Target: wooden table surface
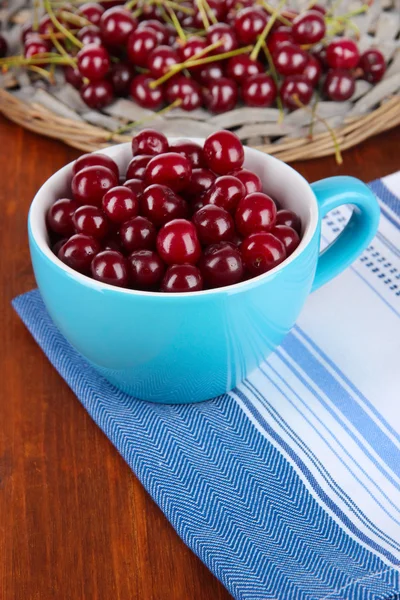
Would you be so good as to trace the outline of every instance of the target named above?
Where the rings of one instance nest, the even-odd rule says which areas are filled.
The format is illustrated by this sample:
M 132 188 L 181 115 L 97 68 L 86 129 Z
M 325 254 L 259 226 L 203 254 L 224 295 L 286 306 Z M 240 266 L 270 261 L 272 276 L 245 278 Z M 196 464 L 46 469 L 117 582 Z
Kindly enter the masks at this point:
M 29 255 L 26 228 L 28 207 L 34 194 L 47 178 L 65 164 L 78 156 L 77 152 L 58 142 L 32 134 L 0 118 L 0 324 L 1 340 L 0 363 L 0 600 L 227 600 L 231 596 L 180 539 L 109 441 L 94 423 L 62 379 L 51 366 L 10 306 L 11 299 L 35 286 Z M 356 149 L 344 152 L 344 166 L 337 166 L 332 157 L 295 164 L 296 168 L 310 181 L 337 174 L 350 174 L 367 182 L 400 169 L 399 148 L 400 128 L 365 142 Z

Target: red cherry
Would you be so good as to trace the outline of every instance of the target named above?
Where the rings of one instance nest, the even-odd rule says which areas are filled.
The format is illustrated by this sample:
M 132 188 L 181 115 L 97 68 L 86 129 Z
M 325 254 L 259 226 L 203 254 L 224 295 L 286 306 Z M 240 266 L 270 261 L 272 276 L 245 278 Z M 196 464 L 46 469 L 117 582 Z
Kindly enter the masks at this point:
M 328 66 L 326 59 L 326 48 L 327 47 L 323 46 L 322 47 L 315 49 L 314 48 L 311 52 L 311 56 L 315 57 L 320 63 L 322 69 L 325 70 L 329 67 Z
M 140 179 L 134 178 L 125 181 L 123 185 L 127 187 L 135 194 L 138 199 L 140 199 L 144 191 L 145 187 L 144 181 Z
M 107 217 L 114 223 L 121 224 L 138 215 L 139 209 L 139 202 L 136 195 L 126 186 L 118 186 L 111 189 L 103 196 L 102 205 L 103 210 Z
M 244 265 L 251 275 L 256 276 L 271 270 L 285 260 L 286 256 L 286 252 L 284 244 L 276 237 L 270 233 L 262 232 L 250 234 L 242 243 L 241 250 Z
M 117 178 L 119 179 L 119 169 L 115 161 L 108 156 L 100 153 L 93 153 L 89 154 L 85 154 L 79 157 L 74 163 L 72 169 L 72 174 L 73 176 L 87 167 L 92 166 L 102 166 L 107 168 L 114 172 Z
M 161 87 L 150 89 L 149 84 L 156 80 L 145 74 L 141 74 L 132 79 L 130 91 L 132 98 L 141 106 L 151 110 L 157 110 L 163 103 L 164 99 Z
M 203 96 L 204 102 L 209 111 L 215 113 L 220 113 L 232 110 L 236 105 L 238 97 L 238 92 L 236 84 L 233 80 L 224 77 L 218 80 L 211 81 L 203 91 Z
M 154 184 L 146 188 L 141 199 L 141 207 L 143 215 L 149 219 L 156 227 L 160 227 L 169 221 L 176 219 L 185 218 L 188 216 L 188 207 L 186 202 L 166 185 Z
M 238 48 L 238 43 L 236 35 L 234 30 L 230 26 L 225 23 L 217 23 L 210 26 L 207 31 L 206 38 L 209 45 L 222 41 L 222 45 L 217 48 L 213 51 L 213 54 L 216 54 L 229 52 Z
M 281 86 L 280 93 L 283 104 L 290 109 L 300 108 L 301 104 L 306 105 L 310 102 L 313 92 L 313 88 L 304 75 L 293 75 L 293 76 L 286 77 Z
M 239 84 L 241 84 L 247 80 L 251 76 L 263 73 L 264 69 L 262 63 L 257 60 L 253 60 L 247 55 L 240 55 L 230 58 L 227 63 L 226 72 L 227 77 L 232 79 Z
M 201 86 L 193 79 L 189 79 L 183 75 L 178 75 L 170 80 L 166 87 L 165 93 L 168 104 L 171 104 L 179 98 L 181 101 L 180 108 L 184 110 L 191 111 L 199 108 L 202 104 Z
M 286 43 L 293 43 L 292 27 L 280 26 L 277 30 L 270 33 L 267 38 L 267 45 L 270 52 L 274 54 L 277 49 Z
M 100 27 L 103 39 L 106 44 L 113 47 L 123 45 L 125 45 L 129 37 L 137 28 L 137 21 L 130 11 L 118 6 L 106 10 L 101 17 L 100 22 Z
M 242 85 L 242 94 L 244 103 L 249 106 L 258 107 L 268 107 L 272 105 L 276 99 L 277 93 L 276 85 L 271 77 L 266 74 L 257 74 L 259 75 L 254 75 L 246 80 Z
M 181 62 L 187 61 L 192 58 L 207 47 L 207 43 L 206 40 L 198 36 L 192 36 L 188 38 L 184 45 L 180 46 L 178 50 L 179 55 Z
M 277 211 L 274 201 L 268 195 L 258 192 L 256 192 L 248 195 L 240 201 L 237 209 L 235 218 L 237 229 L 241 235 L 245 237 L 253 233 L 271 230 L 275 224 Z
M 147 63 L 147 67 L 150 71 L 151 75 L 156 79 L 157 79 L 164 75 L 173 66 L 179 63 L 179 58 L 178 53 L 169 46 L 162 45 L 152 50 L 148 57 Z
M 369 49 L 362 54 L 360 58 L 359 65 L 363 72 L 363 78 L 371 83 L 375 83 L 379 82 L 382 78 L 386 70 L 386 66 L 385 59 L 383 55 L 379 50 L 375 49 Z
M 80 73 L 91 81 L 95 81 L 103 79 L 108 72 L 110 67 L 110 58 L 106 49 L 95 44 L 89 44 L 80 50 L 77 56 L 78 66 Z
M 129 60 L 136 66 L 145 67 L 147 66 L 147 62 L 149 55 L 158 45 L 157 35 L 155 31 L 151 29 L 139 28 L 129 36 L 126 47 Z
M 156 252 L 151 250 L 136 250 L 129 255 L 128 261 L 131 282 L 134 289 L 151 290 L 157 287 L 165 272 L 165 266 Z
M 292 32 L 294 41 L 299 44 L 314 44 L 320 41 L 325 36 L 326 28 L 324 19 L 318 11 L 311 10 L 297 16 L 293 21 Z
M 290 256 L 298 246 L 300 242 L 299 234 L 293 229 L 284 225 L 276 225 L 270 232 L 276 237 L 284 244 L 286 251 L 287 256 Z
M 98 240 L 105 238 L 108 233 L 108 228 L 109 230 L 107 219 L 100 209 L 91 205 L 85 205 L 78 208 L 75 212 L 72 219 L 76 232 L 90 236 Z
M 343 69 L 333 69 L 328 72 L 324 83 L 323 90 L 326 96 L 331 100 L 338 101 L 345 101 L 351 98 L 355 90 L 355 82 L 353 76 L 347 71 Z
M 277 211 L 276 220 L 276 226 L 283 225 L 291 228 L 295 230 L 299 235 L 301 232 L 301 222 L 298 216 L 293 212 L 289 210 L 284 209 Z
M 242 182 L 245 188 L 245 195 L 247 195 L 256 192 L 262 192 L 262 184 L 261 180 L 258 175 L 253 172 L 246 169 L 241 169 L 235 171 L 230 174 L 231 175 Z
M 223 77 L 224 73 L 223 66 L 221 61 L 214 61 L 216 62 L 209 63 L 199 67 L 193 72 L 193 76 L 197 81 L 203 85 L 207 86 L 211 82 L 219 79 Z
M 167 27 L 162 23 L 156 20 L 152 19 L 148 19 L 138 24 L 138 29 L 150 29 L 156 33 L 158 43 L 162 45 L 169 45 L 170 34 Z
M 192 170 L 192 174 L 189 185 L 185 191 L 186 195 L 192 198 L 196 198 L 199 197 L 206 192 L 213 184 L 217 176 L 211 171 L 207 169 L 203 168 L 197 168 Z
M 239 138 L 232 132 L 226 130 L 222 130 L 209 135 L 206 140 L 203 148 L 204 154 L 207 164 L 212 171 L 219 174 L 226 174 L 242 167 L 244 160 L 244 150 Z
M 202 257 L 199 263 L 199 267 L 203 277 L 205 285 L 209 288 L 223 287 L 235 284 L 242 280 L 244 272 L 242 258 L 238 250 L 227 245 L 220 245 L 214 248 Z
M 242 45 L 254 44 L 257 40 L 258 36 L 262 33 L 268 21 L 268 16 L 261 8 L 255 7 L 247 7 L 249 8 L 244 8 L 239 11 L 236 16 L 234 25 L 236 34 L 238 39 Z
M 45 14 L 40 20 L 39 22 L 38 33 L 41 35 L 47 35 L 55 32 L 55 27 L 49 15 Z
M 64 67 L 64 75 L 66 82 L 73 86 L 75 88 L 79 90 L 82 87 L 83 83 L 83 79 L 81 74 L 78 68 L 75 68 L 69 65 L 68 65 Z
M 342 38 L 337 40 L 333 40 L 327 47 L 326 52 L 326 59 L 329 66 L 334 69 L 352 69 L 356 67 L 359 61 L 360 55 L 356 44 L 353 40 Z
M 80 15 L 91 22 L 94 25 L 99 25 L 101 17 L 104 12 L 104 8 L 99 4 L 92 2 L 84 4 L 79 8 L 78 13 Z
M 189 140 L 185 139 L 175 141 L 171 142 L 170 147 L 170 151 L 178 153 L 184 155 L 191 162 L 192 168 L 197 168 L 205 166 L 205 161 L 202 147 L 198 144 Z
M 127 169 L 126 176 L 127 180 L 134 179 L 144 180 L 145 175 L 145 171 L 148 164 L 153 157 L 149 155 L 138 155 L 133 157 L 129 164 Z
M 74 197 L 80 204 L 100 206 L 104 194 L 110 189 L 118 185 L 118 180 L 114 172 L 103 166 L 90 166 L 81 170 L 74 175 L 71 186 Z
M 322 6 L 317 4 L 313 4 L 312 9 L 314 11 L 316 11 L 323 15 L 325 15 L 327 11 L 326 12 L 326 8 Z
M 198 268 L 192 265 L 181 264 L 183 265 L 174 265 L 169 267 L 163 279 L 161 286 L 161 291 L 167 293 L 180 293 L 200 291 L 203 289 L 203 283 L 201 274 Z
M 89 26 L 85 26 L 78 31 L 76 35 L 79 40 L 86 46 L 92 44 L 99 45 L 97 46 L 102 46 L 102 42 L 101 33 L 99 28 L 93 25 Z
M 31 35 L 27 40 L 25 47 L 25 51 L 24 54 L 27 59 L 40 55 L 50 52 L 50 46 L 46 40 L 42 40 L 39 36 L 35 35 Z M 47 65 L 43 64 L 39 66 L 43 67 Z
M 312 55 L 308 55 L 307 62 L 306 66 L 301 75 L 306 78 L 306 79 L 312 87 L 316 87 L 317 84 L 321 76 L 322 72 L 322 66 L 320 62 L 316 57 Z
M 121 62 L 112 65 L 110 72 L 110 80 L 112 84 L 114 91 L 117 96 L 122 97 L 128 96 L 130 91 L 131 83 L 135 75 L 134 67 L 127 63 Z
M 280 46 L 277 49 L 274 53 L 273 58 L 276 69 L 279 73 L 285 76 L 299 74 L 303 71 L 307 64 L 307 55 L 300 47 L 294 44 L 288 43 Z
M 114 100 L 112 84 L 106 80 L 100 80 L 98 81 L 93 81 L 82 86 L 80 93 L 82 99 L 90 108 L 99 110 L 110 104 Z
M 53 253 L 57 256 L 58 256 L 59 251 L 64 244 L 68 239 L 69 238 L 62 238 L 62 239 L 56 242 L 52 248 Z
M 120 229 L 120 237 L 121 243 L 125 250 L 132 253 L 135 250 L 147 249 L 148 250 L 155 248 L 156 242 L 156 230 L 153 224 L 147 219 L 141 216 L 137 216 L 123 224 Z
M 127 287 L 129 279 L 127 262 L 123 255 L 119 252 L 114 250 L 106 250 L 97 254 L 92 261 L 91 266 L 91 273 L 93 278 L 98 281 L 120 287 Z
M 48 226 L 52 231 L 61 236 L 68 237 L 74 233 L 74 226 L 72 220 L 73 215 L 75 211 L 79 206 L 78 202 L 72 199 L 64 198 L 56 201 L 49 209 L 47 213 L 47 222 Z
M 160 256 L 167 264 L 183 264 L 185 263 L 194 264 L 199 260 L 201 253 L 201 249 L 194 224 L 189 221 L 182 219 L 175 219 L 165 224 L 159 232 L 157 238 L 157 249 Z
M 58 258 L 68 266 L 77 271 L 83 273 L 89 273 L 92 260 L 101 249 L 99 242 L 92 237 L 82 234 L 76 234 L 71 237 L 63 244 L 58 253 Z
M 210 204 L 224 208 L 227 211 L 233 213 L 236 209 L 239 203 L 244 197 L 246 193 L 246 189 L 243 183 L 237 178 L 231 175 L 226 175 L 217 178 L 204 197 L 205 204 Z
M 170 187 L 173 191 L 178 192 L 185 189 L 188 185 L 190 181 L 192 170 L 190 161 L 184 156 L 175 152 L 169 152 L 152 158 L 147 165 L 145 172 L 145 180 L 149 185 L 158 183 Z
M 154 129 L 148 129 L 144 129 L 134 136 L 132 143 L 132 149 L 133 155 L 147 155 L 152 156 L 168 152 L 169 148 L 168 140 L 164 134 Z
M 198 238 L 203 245 L 207 245 L 224 241 L 229 241 L 233 236 L 235 231 L 234 222 L 231 216 L 227 211 L 220 207 L 209 204 L 202 208 L 193 215 L 192 221 L 196 227 Z

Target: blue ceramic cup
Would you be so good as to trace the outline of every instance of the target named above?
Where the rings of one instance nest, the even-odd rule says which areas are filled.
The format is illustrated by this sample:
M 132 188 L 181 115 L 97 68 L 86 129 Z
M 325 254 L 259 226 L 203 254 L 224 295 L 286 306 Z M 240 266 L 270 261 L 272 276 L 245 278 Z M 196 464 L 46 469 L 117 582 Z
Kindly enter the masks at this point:
M 327 282 L 349 266 L 370 242 L 378 227 L 379 209 L 375 197 L 361 181 L 348 177 L 334 177 L 309 185 L 303 177 L 283 162 L 250 148 L 245 148 L 245 166 L 258 174 L 262 180 L 264 190 L 284 206 L 298 213 L 302 222 L 302 239 L 298 248 L 286 261 L 267 273 L 250 280 L 228 287 L 193 293 L 167 294 L 127 290 L 100 283 L 76 272 L 61 262 L 49 248 L 45 220 L 46 211 L 55 200 L 70 195 L 71 164 L 60 170 L 47 181 L 34 198 L 29 215 L 29 236 L 32 261 L 37 282 L 47 309 L 58 328 L 77 351 L 113 385 L 143 400 L 166 403 L 186 403 L 203 401 L 233 389 L 277 347 L 295 322 L 309 293 Z M 333 244 L 319 254 L 321 218 L 329 211 L 343 204 L 352 204 L 354 210 L 349 223 Z M 115 160 L 123 173 L 131 157 L 131 144 L 124 144 L 103 151 Z

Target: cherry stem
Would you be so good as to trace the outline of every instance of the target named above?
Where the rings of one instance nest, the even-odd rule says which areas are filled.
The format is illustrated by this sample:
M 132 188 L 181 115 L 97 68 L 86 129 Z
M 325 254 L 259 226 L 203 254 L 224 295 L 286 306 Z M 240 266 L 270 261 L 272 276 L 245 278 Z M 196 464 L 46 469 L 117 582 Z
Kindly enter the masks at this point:
M 264 7 L 267 12 L 271 14 L 275 12 L 275 8 L 270 5 L 269 3 L 264 0 L 259 0 L 259 4 Z M 279 15 L 278 14 L 277 19 L 285 25 L 291 27 L 292 25 L 291 21 L 288 19 L 286 19 L 283 15 Z
M 204 7 L 208 14 L 209 18 L 212 22 L 213 24 L 217 24 L 218 22 L 218 20 L 215 15 L 213 10 L 210 7 L 207 0 L 203 0 L 203 3 Z
M 53 44 L 58 51 L 60 55 L 65 57 L 66 58 L 70 61 L 71 66 L 75 67 L 76 65 L 76 60 L 75 60 L 70 56 L 62 45 L 56 38 L 54 34 L 50 34 L 50 38 Z
M 52 83 L 54 83 L 54 74 L 50 72 L 43 68 L 34 65 L 30 65 L 29 64 L 28 69 L 38 74 L 42 77 L 48 80 Z
M 202 0 L 195 0 L 195 2 L 203 22 L 204 28 L 207 30 L 210 26 L 210 25 L 206 11 L 204 6 Z
M 50 0 L 44 0 L 44 7 L 52 22 L 56 28 L 60 31 L 75 45 L 80 48 L 83 48 L 84 44 L 79 40 L 66 28 L 61 24 L 57 18 L 54 13 L 51 5 Z
M 279 81 L 278 77 L 272 57 L 270 52 L 265 41 L 264 41 L 262 45 L 263 50 L 267 60 L 271 74 L 273 80 L 278 90 L 279 88 Z M 284 121 L 284 111 L 282 101 L 280 96 L 278 93 L 277 98 L 277 104 L 279 112 L 278 122 L 276 123 L 280 124 Z
M 177 98 L 176 100 L 166 107 L 159 111 L 155 112 L 151 115 L 142 119 L 142 120 L 129 123 L 126 125 L 113 132 L 110 141 L 114 135 L 119 135 L 136 127 L 154 119 L 159 116 L 167 113 L 175 108 L 179 107 L 182 103 L 182 98 Z
M 200 59 L 198 60 L 194 60 L 194 56 L 193 58 L 186 62 L 185 67 L 189 68 L 197 66 L 202 66 L 202 65 L 225 59 L 230 58 L 237 55 L 249 53 L 253 48 L 251 45 L 233 50 L 229 52 L 218 54 Z
M 61 11 L 60 16 L 65 20 L 80 28 L 86 26 L 91 26 L 92 24 L 89 20 L 84 17 L 75 14 L 68 11 Z
M 177 32 L 179 38 L 184 42 L 186 42 L 187 37 L 172 7 L 168 5 L 167 4 L 166 9 L 167 11 Z
M 268 34 L 272 28 L 282 7 L 286 4 L 286 0 L 281 0 L 268 21 L 260 35 L 259 35 L 256 43 L 250 55 L 251 60 L 256 60 L 257 58 L 263 43 L 264 43 Z

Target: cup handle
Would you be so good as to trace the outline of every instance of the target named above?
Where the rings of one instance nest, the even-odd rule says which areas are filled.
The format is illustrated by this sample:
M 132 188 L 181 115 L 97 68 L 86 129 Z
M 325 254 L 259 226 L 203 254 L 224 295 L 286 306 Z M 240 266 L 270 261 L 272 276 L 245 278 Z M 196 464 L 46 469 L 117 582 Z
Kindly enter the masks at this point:
M 330 211 L 344 204 L 353 204 L 353 213 L 346 227 L 330 245 L 320 253 L 312 291 L 317 289 L 335 277 L 350 265 L 362 252 L 368 245 L 377 232 L 380 213 L 378 202 L 372 191 L 362 182 L 356 178 L 345 176 L 337 176 L 315 182 L 311 186 L 318 202 L 320 221 Z

